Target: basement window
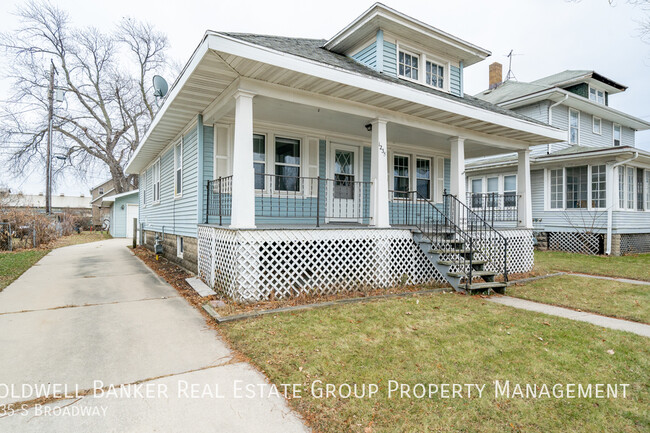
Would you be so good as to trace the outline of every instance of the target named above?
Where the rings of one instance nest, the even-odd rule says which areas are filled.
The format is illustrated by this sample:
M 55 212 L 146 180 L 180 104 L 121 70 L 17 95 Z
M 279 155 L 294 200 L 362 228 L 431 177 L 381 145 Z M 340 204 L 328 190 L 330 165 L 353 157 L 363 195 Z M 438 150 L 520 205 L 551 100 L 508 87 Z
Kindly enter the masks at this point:
M 177 243 L 176 241 L 177 249 L 177 257 L 182 258 L 183 258 L 184 248 L 184 241 L 183 237 L 179 236 L 177 236 Z

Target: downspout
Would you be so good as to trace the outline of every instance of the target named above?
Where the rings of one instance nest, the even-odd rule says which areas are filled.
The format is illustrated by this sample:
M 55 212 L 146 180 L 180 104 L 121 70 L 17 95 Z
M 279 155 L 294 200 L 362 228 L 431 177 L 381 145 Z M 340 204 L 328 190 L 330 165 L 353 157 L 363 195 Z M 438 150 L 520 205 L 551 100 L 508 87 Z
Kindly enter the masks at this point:
M 607 182 L 611 187 L 611 194 L 607 194 L 610 198 L 610 202 L 607 211 L 607 234 L 606 249 L 605 254 L 610 256 L 611 252 L 612 231 L 613 219 L 613 207 L 615 202 L 614 191 L 614 168 L 632 161 L 638 157 L 638 152 L 634 152 L 634 156 L 626 160 L 616 163 L 612 164 L 609 171 L 611 179 L 608 179 L 609 182 Z
M 561 100 L 549 106 L 548 113 L 548 122 L 549 126 L 552 126 L 552 109 L 557 106 L 563 103 L 568 99 L 569 95 L 567 93 L 564 98 Z M 547 145 L 547 154 L 551 154 L 551 145 L 549 142 Z

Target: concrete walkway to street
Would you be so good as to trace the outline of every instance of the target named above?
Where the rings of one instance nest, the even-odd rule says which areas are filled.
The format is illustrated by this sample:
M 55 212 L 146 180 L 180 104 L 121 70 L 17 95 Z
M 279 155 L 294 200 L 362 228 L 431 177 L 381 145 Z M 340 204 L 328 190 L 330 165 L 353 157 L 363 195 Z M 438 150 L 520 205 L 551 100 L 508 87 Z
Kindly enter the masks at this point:
M 265 377 L 248 364 L 237 359 L 215 330 L 207 325 L 203 316 L 126 248 L 128 241 L 122 238 L 61 248 L 53 251 L 0 293 L 0 406 L 11 404 L 0 411 L 0 431 L 41 432 L 64 431 L 115 432 L 304 432 L 308 430 L 298 416 L 289 408 L 285 399 L 273 392 Z M 35 399 L 28 393 L 38 385 L 66 386 L 72 394 L 77 388 L 82 397 L 59 400 L 20 411 L 20 403 Z M 82 394 L 102 386 L 109 391 Z M 145 385 L 136 392 L 135 382 Z M 12 415 L 6 409 L 10 407 L 18 411 Z
M 486 299 L 492 302 L 516 308 L 532 311 L 579 321 L 587 322 L 601 327 L 625 331 L 640 335 L 646 337 L 650 337 L 650 325 L 619 319 L 609 317 L 596 314 L 569 309 L 532 301 L 506 296 L 493 296 Z

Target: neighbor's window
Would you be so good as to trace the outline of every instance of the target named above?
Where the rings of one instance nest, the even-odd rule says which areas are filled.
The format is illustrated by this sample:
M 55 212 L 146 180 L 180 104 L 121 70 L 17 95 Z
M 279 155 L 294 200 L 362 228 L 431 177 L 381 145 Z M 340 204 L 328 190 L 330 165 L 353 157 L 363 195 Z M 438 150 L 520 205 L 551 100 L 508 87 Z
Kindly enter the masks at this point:
M 605 102 L 605 98 L 604 93 L 603 91 L 592 88 L 590 88 L 589 97 L 589 99 L 596 102 L 600 104 L 604 104 Z
M 394 155 L 394 171 L 393 175 L 394 179 L 394 188 L 393 188 L 395 192 L 394 197 L 399 198 L 407 198 L 406 192 L 409 191 L 409 156 L 404 156 Z
M 587 166 L 580 166 L 578 167 L 570 167 L 566 168 L 566 208 L 569 209 L 587 208 L 588 191 L 587 172 Z
M 430 85 L 441 89 L 444 88 L 444 67 L 435 63 L 427 61 L 426 64 L 426 83 Z
M 499 177 L 487 177 L 487 185 L 488 201 L 487 205 L 491 207 L 497 207 L 499 202 L 498 196 L 499 186 Z
M 403 51 L 399 51 L 399 75 L 408 78 L 415 80 L 418 80 L 419 64 L 419 56 Z
M 475 178 L 477 179 L 472 179 L 471 183 L 472 191 L 472 200 L 471 207 L 482 207 L 483 205 L 482 197 L 483 189 L 483 178 Z
M 577 110 L 569 109 L 569 144 L 578 144 L 579 138 L 579 119 L 580 115 Z
M 625 206 L 625 169 L 623 166 L 619 166 L 617 170 L 618 170 L 618 176 L 619 198 L 619 208 L 624 210 Z
M 160 201 L 160 158 L 153 164 L 153 201 L 156 202 Z
M 621 144 L 621 125 L 617 124 L 613 124 L 613 142 L 614 146 L 620 146 Z
M 253 137 L 254 166 L 255 178 L 255 189 L 265 189 L 265 163 L 266 159 L 265 144 L 265 136 L 260 134 L 254 134 Z
M 606 208 L 606 165 L 599 165 L 597 166 L 592 166 L 591 171 L 592 169 L 591 177 L 592 195 L 591 206 L 594 208 Z
M 279 191 L 300 191 L 300 140 L 287 138 L 275 137 L 275 172 L 276 178 L 275 185 L 275 189 Z
M 103 187 L 100 187 L 98 193 L 99 195 L 103 195 L 104 194 L 104 190 Z
M 630 167 L 626 167 L 626 182 L 627 204 L 627 209 L 634 209 L 634 168 Z
M 645 209 L 650 211 L 650 170 L 646 170 L 645 173 L 645 187 L 646 197 L 645 202 L 646 200 L 646 205 Z
M 637 175 L 636 183 L 637 205 L 637 210 L 644 210 L 644 170 L 641 168 L 636 168 L 636 177 Z
M 551 184 L 550 193 L 551 191 L 550 199 L 550 203 L 551 209 L 563 209 L 564 190 L 563 185 L 564 182 L 563 169 L 556 169 L 550 171 L 550 178 Z
M 600 118 L 594 116 L 593 119 L 593 133 L 600 135 L 602 134 L 602 123 Z
M 182 176 L 183 154 L 183 138 L 174 146 L 174 155 L 175 177 L 175 195 L 182 195 Z
M 416 187 L 418 192 L 420 196 L 430 200 L 431 182 L 431 159 L 417 158 L 416 161 L 416 179 L 417 183 Z
M 515 207 L 517 199 L 516 194 L 516 175 L 508 175 L 504 177 L 504 207 Z

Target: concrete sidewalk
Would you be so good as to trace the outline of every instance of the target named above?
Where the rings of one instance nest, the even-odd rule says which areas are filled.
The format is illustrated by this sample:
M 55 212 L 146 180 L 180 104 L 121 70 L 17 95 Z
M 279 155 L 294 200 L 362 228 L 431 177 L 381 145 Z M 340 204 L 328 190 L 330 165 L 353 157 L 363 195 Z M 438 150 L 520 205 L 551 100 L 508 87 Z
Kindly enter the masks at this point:
M 216 331 L 206 325 L 205 319 L 172 288 L 135 257 L 126 247 L 128 240 L 115 239 L 55 249 L 0 293 L 0 384 L 13 385 L 19 392 L 9 396 L 0 386 L 0 405 L 33 399 L 22 391 L 22 385 L 29 387 L 46 384 L 68 385 L 69 389 L 91 390 L 98 384 L 119 386 L 137 382 L 166 385 L 170 392 L 150 398 L 90 395 L 71 400 L 63 400 L 8 416 L 0 412 L 0 431 L 42 432 L 61 431 L 171 432 L 189 430 L 193 432 L 303 432 L 308 430 L 282 397 L 266 395 L 255 398 L 237 398 L 233 390 L 236 383 L 240 386 L 269 387 L 266 378 L 246 363 L 238 361 Z M 181 382 L 200 390 L 219 388 L 220 398 L 206 393 L 203 398 L 190 394 L 178 395 L 175 391 Z M 63 413 L 52 415 L 53 408 L 66 406 L 67 410 L 99 407 L 106 412 L 95 417 Z M 50 408 L 50 414 L 44 414 L 44 408 Z
M 493 296 L 485 299 L 489 300 L 488 301 L 516 308 L 532 311 L 579 321 L 587 322 L 601 327 L 630 332 L 639 335 L 646 337 L 650 337 L 650 325 L 614 318 L 586 312 L 582 312 L 569 309 L 531 301 L 507 296 Z

